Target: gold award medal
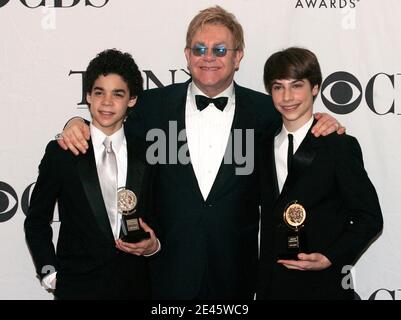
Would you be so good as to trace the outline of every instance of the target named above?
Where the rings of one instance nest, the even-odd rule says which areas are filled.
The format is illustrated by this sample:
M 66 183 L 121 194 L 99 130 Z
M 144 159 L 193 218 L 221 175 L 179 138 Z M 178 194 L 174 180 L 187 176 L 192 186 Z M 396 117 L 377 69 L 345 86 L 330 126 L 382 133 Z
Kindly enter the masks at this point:
M 127 215 L 131 213 L 135 208 L 137 204 L 137 198 L 134 192 L 128 189 L 122 188 L 118 190 L 117 199 L 118 208 L 119 212 L 123 214 L 123 215 Z
M 305 208 L 301 205 L 295 202 L 288 206 L 287 207 L 284 212 L 283 218 L 286 224 L 291 227 L 296 229 L 301 226 L 304 222 L 306 218 L 306 213 Z

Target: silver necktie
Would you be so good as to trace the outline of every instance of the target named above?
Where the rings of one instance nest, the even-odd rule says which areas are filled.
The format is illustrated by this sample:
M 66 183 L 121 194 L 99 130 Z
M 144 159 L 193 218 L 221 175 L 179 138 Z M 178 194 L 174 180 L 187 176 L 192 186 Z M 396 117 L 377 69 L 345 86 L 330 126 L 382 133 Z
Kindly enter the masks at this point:
M 117 239 L 118 235 L 117 226 L 117 187 L 118 183 L 117 168 L 117 163 L 116 156 L 114 152 L 112 147 L 112 143 L 108 136 L 106 137 L 103 143 L 105 148 L 102 154 L 101 160 L 97 168 L 103 197 L 104 201 L 107 211 L 112 231 L 115 239 Z

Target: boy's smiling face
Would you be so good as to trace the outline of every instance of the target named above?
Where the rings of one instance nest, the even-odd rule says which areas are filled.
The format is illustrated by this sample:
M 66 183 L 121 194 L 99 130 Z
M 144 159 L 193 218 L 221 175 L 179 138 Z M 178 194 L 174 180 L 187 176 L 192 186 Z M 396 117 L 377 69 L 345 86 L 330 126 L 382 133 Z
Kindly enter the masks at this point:
M 137 97 L 131 97 L 127 84 L 120 75 L 114 74 L 109 74 L 105 76 L 103 74 L 97 78 L 90 93 L 87 93 L 86 99 L 90 105 L 90 110 L 93 125 L 104 133 L 109 136 L 121 128 L 121 127 L 126 115 L 127 108 L 135 105 Z

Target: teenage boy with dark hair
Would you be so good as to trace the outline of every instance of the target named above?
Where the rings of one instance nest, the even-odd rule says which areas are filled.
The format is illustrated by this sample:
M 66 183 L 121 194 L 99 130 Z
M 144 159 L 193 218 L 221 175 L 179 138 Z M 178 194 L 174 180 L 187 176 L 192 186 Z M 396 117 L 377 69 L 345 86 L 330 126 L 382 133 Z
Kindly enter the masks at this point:
M 275 53 L 267 59 L 264 70 L 264 81 L 266 89 L 272 97 L 275 108 L 281 113 L 282 121 L 262 141 L 260 158 L 262 210 L 260 260 L 260 280 L 257 299 L 352 299 L 354 295 L 353 289 L 344 286 L 344 266 L 352 266 L 360 255 L 372 240 L 382 229 L 382 216 L 377 194 L 364 168 L 361 149 L 356 139 L 352 136 L 332 134 L 317 139 L 310 131 L 314 123 L 313 114 L 313 103 L 318 93 L 322 81 L 322 77 L 318 60 L 312 52 L 306 49 L 292 47 Z
M 144 147 L 139 143 L 125 136 L 123 124 L 128 109 L 133 108 L 139 95 L 143 90 L 143 79 L 134 60 L 130 54 L 111 49 L 101 52 L 90 63 L 86 71 L 85 86 L 92 121 L 90 125 L 91 137 L 88 152 L 77 157 L 59 148 L 55 140 L 49 143 L 39 168 L 39 176 L 33 192 L 25 225 L 26 239 L 32 254 L 38 276 L 46 289 L 55 289 L 56 299 L 143 299 L 150 298 L 150 283 L 148 265 L 145 256 L 158 251 L 160 245 L 153 231 L 145 222 L 141 221 L 142 228 L 150 234 L 150 238 L 137 242 L 135 249 L 128 253 L 119 237 L 121 228 L 121 216 L 117 204 L 117 190 L 122 187 L 131 190 L 136 194 L 138 202 L 138 210 L 144 219 L 150 219 L 146 206 L 147 193 L 151 190 L 151 170 L 147 167 L 144 155 Z M 56 201 L 58 201 L 60 227 L 56 252 L 52 241 L 52 232 L 51 223 Z

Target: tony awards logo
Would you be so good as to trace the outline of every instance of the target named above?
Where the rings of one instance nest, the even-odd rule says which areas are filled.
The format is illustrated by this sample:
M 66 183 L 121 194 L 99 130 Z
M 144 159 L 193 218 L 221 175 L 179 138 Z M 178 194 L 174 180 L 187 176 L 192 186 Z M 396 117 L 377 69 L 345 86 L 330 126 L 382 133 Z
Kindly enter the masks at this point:
M 297 260 L 298 253 L 306 251 L 306 241 L 305 234 L 303 230 L 304 223 L 306 218 L 306 211 L 304 207 L 296 201 L 294 201 L 287 205 L 284 211 L 283 215 L 283 219 L 287 226 L 288 227 L 286 239 L 286 251 L 279 254 L 278 259 L 286 259 Z
M 150 238 L 150 234 L 142 229 L 139 222 L 139 217 L 137 213 L 137 198 L 134 192 L 128 189 L 124 188 L 119 188 L 117 196 L 118 209 L 122 216 L 122 234 L 121 238 L 123 241 L 133 243 L 141 241 L 141 240 Z

